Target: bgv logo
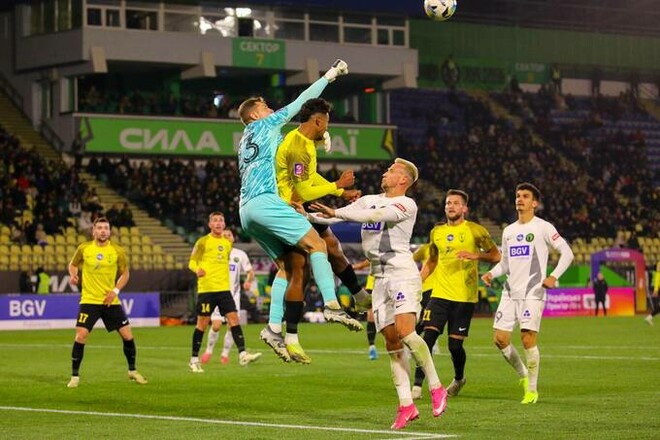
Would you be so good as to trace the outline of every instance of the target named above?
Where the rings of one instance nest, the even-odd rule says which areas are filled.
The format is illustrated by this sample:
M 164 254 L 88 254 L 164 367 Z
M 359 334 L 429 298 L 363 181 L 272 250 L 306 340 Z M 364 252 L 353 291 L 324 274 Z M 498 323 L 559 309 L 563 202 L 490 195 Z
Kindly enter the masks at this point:
M 523 246 L 513 246 L 509 248 L 509 256 L 512 257 L 522 257 L 529 256 L 530 252 L 530 250 L 529 246 L 521 245 Z

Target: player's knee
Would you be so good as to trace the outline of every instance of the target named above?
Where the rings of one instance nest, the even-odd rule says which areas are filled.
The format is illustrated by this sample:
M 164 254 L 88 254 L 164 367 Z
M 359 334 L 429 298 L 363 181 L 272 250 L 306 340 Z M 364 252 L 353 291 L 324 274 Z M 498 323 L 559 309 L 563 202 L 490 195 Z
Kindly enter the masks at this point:
M 494 337 L 494 343 L 500 350 L 503 349 L 508 346 L 510 342 L 508 337 L 506 337 L 502 335 L 496 333 Z
M 437 329 L 433 327 L 425 327 L 424 330 L 423 338 L 428 347 L 431 348 L 433 347 L 439 336 L 439 333 Z

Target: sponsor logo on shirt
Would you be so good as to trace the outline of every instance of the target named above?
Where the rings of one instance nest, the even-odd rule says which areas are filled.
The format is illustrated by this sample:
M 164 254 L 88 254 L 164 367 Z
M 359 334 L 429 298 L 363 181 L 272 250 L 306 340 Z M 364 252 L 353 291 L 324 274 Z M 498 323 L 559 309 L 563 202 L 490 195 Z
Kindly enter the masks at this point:
M 523 234 L 519 234 L 516 236 L 516 240 L 520 242 L 521 241 L 522 241 L 524 237 Z
M 520 245 L 518 246 L 511 246 L 509 249 L 509 256 L 512 257 L 526 257 L 530 255 L 530 247 L 527 245 Z
M 304 172 L 304 167 L 303 163 L 294 163 L 294 175 L 300 177 L 298 176 L 302 176 Z
M 461 243 L 465 241 L 465 233 L 459 233 L 459 240 Z
M 528 242 L 532 242 L 534 239 L 534 234 L 532 233 L 530 233 L 526 235 L 525 240 Z
M 558 232 L 556 233 L 550 238 L 554 241 L 558 239 L 559 237 L 560 239 L 560 235 Z
M 363 223 L 362 226 L 362 230 L 369 231 L 381 231 L 382 229 L 382 222 L 378 222 L 374 223 Z
M 235 272 L 237 268 L 237 265 L 232 263 L 230 263 L 229 266 L 229 268 L 231 272 Z
M 403 212 L 407 212 L 405 206 L 399 203 L 395 203 L 393 206 L 397 208 L 401 211 Z
M 447 237 L 447 241 L 452 241 L 454 240 L 454 236 L 453 234 L 449 234 Z

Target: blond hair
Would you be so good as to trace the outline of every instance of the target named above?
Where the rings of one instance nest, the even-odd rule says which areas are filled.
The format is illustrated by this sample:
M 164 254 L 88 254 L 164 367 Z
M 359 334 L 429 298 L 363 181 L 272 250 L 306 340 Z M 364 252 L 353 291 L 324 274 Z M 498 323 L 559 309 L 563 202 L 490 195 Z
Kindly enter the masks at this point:
M 253 111 L 254 107 L 257 103 L 265 103 L 264 97 L 251 97 L 242 102 L 238 108 L 238 112 L 242 123 L 245 125 L 253 121 L 250 117 L 250 113 Z

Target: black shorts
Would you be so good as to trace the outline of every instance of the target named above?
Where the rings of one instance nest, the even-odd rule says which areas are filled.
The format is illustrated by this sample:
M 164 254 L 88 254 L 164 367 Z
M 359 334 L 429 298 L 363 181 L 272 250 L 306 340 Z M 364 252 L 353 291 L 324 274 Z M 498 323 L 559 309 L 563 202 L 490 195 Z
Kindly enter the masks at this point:
M 311 223 L 313 228 L 319 233 L 319 235 L 323 234 L 329 227 L 330 226 L 325 224 Z M 312 202 L 306 202 L 302 204 L 306 212 L 314 212 L 310 210 L 310 206 Z
M 222 315 L 226 317 L 227 314 L 233 312 L 237 312 L 235 303 L 230 291 L 223 291 L 219 292 L 206 292 L 198 295 L 198 299 L 196 309 L 197 316 L 211 316 L 211 315 L 216 306 Z
M 109 332 L 120 329 L 130 323 L 121 305 L 114 305 L 108 306 L 101 304 L 80 304 L 78 317 L 76 323 L 76 327 L 83 327 L 91 332 L 98 319 L 102 319 L 106 329 Z
M 475 306 L 475 303 L 453 301 L 441 298 L 435 298 L 431 297 L 423 313 L 423 327 L 436 327 L 441 335 L 443 333 L 445 324 L 448 324 L 448 334 L 468 336 L 469 329 Z

